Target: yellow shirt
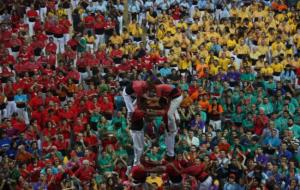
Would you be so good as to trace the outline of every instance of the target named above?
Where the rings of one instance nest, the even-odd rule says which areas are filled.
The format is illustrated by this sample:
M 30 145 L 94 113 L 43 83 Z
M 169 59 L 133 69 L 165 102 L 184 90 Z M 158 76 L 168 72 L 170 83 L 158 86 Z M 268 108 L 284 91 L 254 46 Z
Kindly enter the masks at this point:
M 279 73 L 283 71 L 284 69 L 284 65 L 281 63 L 274 64 L 276 63 L 272 64 L 271 66 L 274 72 L 279 72 Z
M 257 61 L 255 67 L 255 68 L 259 69 L 264 67 L 264 61 Z
M 230 48 L 234 49 L 236 45 L 237 44 L 235 39 L 231 40 L 232 39 L 228 39 L 227 42 L 227 47 Z
M 87 42 L 87 43 L 91 44 L 95 42 L 95 37 L 94 36 L 90 36 L 86 35 L 85 38 Z
M 237 55 L 242 54 L 249 54 L 250 52 L 250 48 L 245 44 L 241 46 L 240 44 L 237 44 L 235 50 L 235 51 Z
M 189 68 L 190 66 L 190 61 L 184 59 L 180 59 L 178 66 L 179 69 L 181 70 L 185 70 Z
M 226 58 L 219 58 L 219 64 L 221 67 L 221 69 L 222 67 L 224 71 L 227 71 L 228 70 L 228 66 L 230 63 L 230 59 Z
M 170 37 L 166 36 L 163 38 L 163 44 L 165 48 L 172 48 L 172 47 L 174 43 L 174 41 L 173 37 L 169 36 Z
M 187 30 L 188 27 L 187 23 L 183 22 L 179 22 L 176 26 L 178 28 L 182 29 Z
M 211 74 L 213 76 L 217 75 L 219 71 L 220 66 L 215 66 L 214 64 L 210 64 L 212 65 L 209 65 L 209 74 Z
M 261 67 L 260 73 L 264 76 L 269 76 L 273 75 L 273 71 L 272 67 L 263 67 L 262 69 Z
M 158 28 L 157 33 L 156 35 L 159 40 L 162 40 L 163 39 L 165 35 L 165 31 L 161 29 L 159 29 Z
M 111 36 L 110 39 L 111 43 L 115 45 L 121 45 L 123 42 L 123 40 L 121 36 L 115 35 L 117 36 Z
M 163 181 L 162 178 L 157 176 L 158 177 L 152 177 L 150 176 L 146 178 L 146 182 L 149 184 L 157 184 L 158 187 L 161 187 L 163 185 Z

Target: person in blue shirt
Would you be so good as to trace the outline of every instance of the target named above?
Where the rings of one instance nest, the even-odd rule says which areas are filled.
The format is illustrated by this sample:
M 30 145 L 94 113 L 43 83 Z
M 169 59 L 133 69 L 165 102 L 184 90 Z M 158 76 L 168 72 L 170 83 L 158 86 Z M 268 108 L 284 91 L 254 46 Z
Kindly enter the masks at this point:
M 170 67 L 167 67 L 169 66 L 165 63 L 163 68 L 160 69 L 159 72 L 160 73 L 162 77 L 167 77 L 167 76 L 171 75 L 172 71 Z
M 17 108 L 17 112 L 19 116 L 20 117 L 24 120 L 26 125 L 30 124 L 29 123 L 29 119 L 27 109 L 26 110 L 28 100 L 28 96 L 25 94 L 24 94 L 22 89 L 18 89 L 18 93 L 14 96 L 14 100 L 16 104 Z
M 280 139 L 277 135 L 277 131 L 276 130 L 272 130 L 271 136 L 268 136 L 264 138 L 262 143 L 265 148 L 264 147 L 265 152 L 269 153 L 271 154 L 275 152 L 275 149 L 279 148 L 281 144 L 281 140 Z

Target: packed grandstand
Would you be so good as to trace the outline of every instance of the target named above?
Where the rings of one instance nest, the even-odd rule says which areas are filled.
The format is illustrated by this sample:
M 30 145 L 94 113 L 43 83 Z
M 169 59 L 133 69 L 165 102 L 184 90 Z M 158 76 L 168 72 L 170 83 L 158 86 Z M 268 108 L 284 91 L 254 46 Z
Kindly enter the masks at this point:
M 162 190 L 300 190 L 300 185 L 300 92 L 300 1 L 295 0 L 60 0 L 0 0 L 0 190 Z

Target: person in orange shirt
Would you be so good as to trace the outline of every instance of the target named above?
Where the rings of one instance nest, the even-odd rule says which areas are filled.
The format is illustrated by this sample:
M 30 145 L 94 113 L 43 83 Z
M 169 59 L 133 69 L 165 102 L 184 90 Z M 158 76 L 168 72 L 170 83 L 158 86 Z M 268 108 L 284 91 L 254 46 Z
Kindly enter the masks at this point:
M 224 111 L 221 105 L 219 104 L 218 103 L 216 98 L 213 98 L 212 100 L 212 104 L 210 104 L 208 108 L 209 117 L 210 121 L 209 119 L 209 124 L 213 126 L 214 130 L 221 130 L 221 120 L 222 114 Z
M 205 59 L 202 57 L 201 57 L 199 62 L 200 63 L 196 65 L 196 70 L 198 74 L 199 79 L 200 78 L 204 78 L 207 77 L 208 65 L 209 64 L 205 63 Z
M 203 110 L 206 111 L 207 111 L 210 105 L 208 99 L 207 94 L 202 94 L 204 95 L 200 95 L 200 99 L 198 103 Z
M 183 94 L 183 101 L 181 103 L 180 107 L 184 108 L 188 108 L 193 102 L 193 99 L 189 96 L 187 91 L 184 91 Z

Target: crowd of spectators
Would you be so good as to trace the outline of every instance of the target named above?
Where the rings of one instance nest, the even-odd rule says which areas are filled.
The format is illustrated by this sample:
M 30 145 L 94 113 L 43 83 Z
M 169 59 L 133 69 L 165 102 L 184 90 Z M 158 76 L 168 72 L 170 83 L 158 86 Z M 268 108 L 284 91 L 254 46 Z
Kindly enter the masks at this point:
M 296 0 L 258 0 L 254 1 L 238 0 L 131 0 L 126 3 L 115 0 L 0 0 L 0 92 L 0 190 L 34 190 L 101 189 L 105 190 L 126 189 L 169 189 L 210 190 L 214 189 L 235 190 L 245 189 L 254 190 L 300 190 L 300 178 L 300 116 L 299 97 L 300 81 L 300 3 Z M 155 170 L 146 173 L 143 186 L 135 185 L 131 170 L 133 159 L 132 141 L 126 117 L 126 110 L 121 94 L 125 85 L 134 80 L 158 80 L 181 88 L 184 98 L 177 114 L 179 132 L 176 138 L 176 156 L 174 162 L 182 179 L 182 185 L 177 187 L 170 183 L 168 172 Z M 166 146 L 164 136 L 165 124 L 160 116 L 147 119 L 145 126 L 145 148 L 142 165 L 150 169 L 169 165 L 165 157 Z M 201 171 L 196 170 L 200 164 Z

